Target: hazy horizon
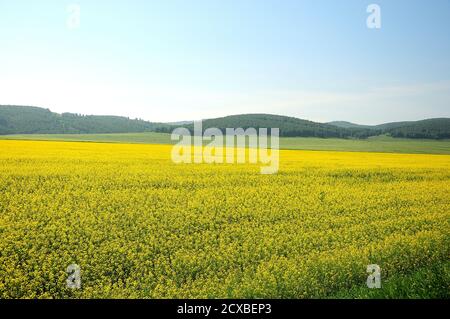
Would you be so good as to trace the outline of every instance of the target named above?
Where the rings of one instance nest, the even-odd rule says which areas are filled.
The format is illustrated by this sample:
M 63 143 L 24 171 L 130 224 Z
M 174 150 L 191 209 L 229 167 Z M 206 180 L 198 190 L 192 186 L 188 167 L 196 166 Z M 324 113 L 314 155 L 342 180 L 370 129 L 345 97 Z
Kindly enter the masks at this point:
M 0 37 L 2 44 L 0 55 L 0 104 L 29 105 L 47 108 L 56 113 L 66 112 L 97 115 L 111 115 L 139 118 L 153 122 L 176 122 L 220 117 L 237 114 L 262 113 L 290 116 L 317 122 L 344 121 L 365 125 L 450 117 L 450 45 L 450 1 L 436 0 L 432 5 L 425 1 L 348 0 L 344 3 L 328 0 L 318 1 L 276 0 L 260 1 L 148 1 L 107 2 L 46 0 L 38 2 L 0 0 Z M 367 6 L 373 2 L 381 7 L 381 29 L 369 29 L 366 24 Z M 73 22 L 74 7 L 79 9 L 79 19 Z

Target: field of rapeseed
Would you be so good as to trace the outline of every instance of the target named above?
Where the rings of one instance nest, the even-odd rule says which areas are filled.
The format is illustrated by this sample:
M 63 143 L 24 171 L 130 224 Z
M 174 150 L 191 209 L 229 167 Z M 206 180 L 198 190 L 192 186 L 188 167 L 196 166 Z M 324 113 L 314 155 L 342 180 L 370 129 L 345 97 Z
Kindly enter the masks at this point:
M 382 288 L 376 292 L 381 296 L 408 297 L 411 290 L 420 296 L 447 296 L 450 281 L 449 259 L 450 247 L 450 155 L 421 155 L 298 151 L 280 151 L 280 169 L 277 175 L 259 175 L 259 165 L 203 164 L 174 164 L 170 159 L 171 146 L 19 141 L 0 141 L 0 298 L 148 298 L 247 297 L 286 298 L 371 297 L 366 286 L 367 264 L 378 264 L 382 270 Z M 68 289 L 66 269 L 72 263 L 81 267 L 81 289 Z

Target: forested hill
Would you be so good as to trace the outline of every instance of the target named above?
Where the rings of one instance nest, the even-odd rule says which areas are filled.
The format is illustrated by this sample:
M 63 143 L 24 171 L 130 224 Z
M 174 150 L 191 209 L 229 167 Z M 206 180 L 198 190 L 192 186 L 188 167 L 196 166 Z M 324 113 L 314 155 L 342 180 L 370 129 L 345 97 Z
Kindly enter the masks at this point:
M 328 138 L 332 137 L 337 138 L 364 138 L 381 135 L 388 135 L 394 137 L 436 139 L 441 139 L 450 138 L 450 118 L 442 118 L 432 119 L 410 122 L 402 122 L 388 123 L 374 126 L 362 125 L 341 121 L 342 122 L 319 123 L 296 118 L 276 115 L 262 114 L 245 114 L 205 120 L 203 122 L 203 129 L 214 127 L 221 129 L 223 131 L 227 128 L 247 128 L 251 127 L 256 128 L 280 128 L 280 135 L 286 137 L 315 137 Z M 184 125 L 192 131 L 194 125 Z M 167 130 L 162 128 L 161 131 Z
M 365 138 L 374 134 L 373 130 L 361 128 L 342 128 L 331 125 L 313 122 L 292 117 L 266 114 L 246 114 L 242 115 L 234 115 L 220 118 L 208 119 L 203 121 L 203 130 L 210 128 L 218 128 L 224 132 L 226 128 L 241 128 L 245 129 L 250 128 L 280 128 L 280 136 L 287 137 L 307 137 L 336 138 Z M 193 132 L 193 124 L 183 125 Z M 158 130 L 164 132 L 167 128 L 161 128 Z
M 450 138 L 450 118 L 436 118 L 434 119 L 429 119 L 417 121 L 395 122 L 372 126 L 362 125 L 342 121 L 330 122 L 328 124 L 343 128 L 362 129 L 370 129 L 374 131 L 372 135 L 380 135 L 382 134 L 400 138 L 408 138 L 443 139 Z
M 280 128 L 280 136 L 289 137 L 351 138 L 364 138 L 380 135 L 389 135 L 393 137 L 443 139 L 450 138 L 450 118 L 431 119 L 413 122 L 404 122 L 388 123 L 374 126 L 360 125 L 348 122 L 342 122 L 318 123 L 292 117 L 266 114 L 244 114 L 204 120 L 203 129 L 214 127 L 221 129 L 224 133 L 226 128 Z M 167 123 L 157 123 L 117 116 L 82 115 L 70 113 L 59 114 L 43 108 L 26 106 L 20 106 L 0 105 L 0 135 L 13 134 L 66 134 L 117 133 L 156 132 L 171 133 L 175 126 L 183 126 L 193 131 L 193 124 L 189 122 Z
M 71 113 L 58 114 L 44 108 L 24 106 L 0 106 L 0 134 L 59 134 L 76 133 L 80 134 L 97 133 L 125 133 L 153 131 L 170 133 L 174 128 L 174 123 L 156 123 L 139 120 L 133 120 L 125 117 L 111 116 L 80 115 Z M 205 120 L 203 122 L 203 128 L 216 127 L 225 130 L 225 128 L 280 128 L 280 136 L 324 137 L 353 138 L 364 138 L 369 136 L 374 132 L 366 129 L 347 129 L 290 117 L 264 114 L 245 114 Z M 192 129 L 193 125 L 186 122 L 181 122 L 176 125 Z
M 141 120 L 135 120 L 124 117 L 114 116 L 81 115 L 70 113 L 59 114 L 43 108 L 26 106 L 0 106 L 0 134 L 48 134 L 85 133 L 116 133 L 139 132 L 153 131 L 158 127 L 164 124 L 153 123 Z
M 335 121 L 326 123 L 327 124 L 343 128 L 369 128 L 373 129 L 375 127 L 368 125 L 362 125 L 349 122 L 345 121 Z
M 439 139 L 450 138 L 450 118 L 437 118 L 435 119 L 430 119 L 412 122 L 389 123 L 376 126 L 387 134 L 393 137 L 404 138 L 426 138 Z

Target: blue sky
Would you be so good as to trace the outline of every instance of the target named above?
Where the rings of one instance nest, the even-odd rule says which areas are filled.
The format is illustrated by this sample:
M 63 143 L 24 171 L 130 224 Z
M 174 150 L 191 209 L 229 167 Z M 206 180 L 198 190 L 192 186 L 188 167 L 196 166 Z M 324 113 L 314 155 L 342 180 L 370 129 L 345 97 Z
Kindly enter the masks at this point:
M 450 116 L 450 0 L 425 1 L 301 0 L 194 0 L 62 1 L 0 0 L 0 103 L 43 106 L 57 112 L 71 112 L 87 114 L 109 114 L 143 118 L 152 121 L 173 121 L 198 119 L 242 113 L 273 113 L 319 121 L 346 120 L 366 124 Z M 382 29 L 370 29 L 366 27 L 367 5 L 377 3 L 381 9 Z M 70 14 L 66 8 L 73 3 L 80 6 L 80 25 L 73 30 L 66 25 Z

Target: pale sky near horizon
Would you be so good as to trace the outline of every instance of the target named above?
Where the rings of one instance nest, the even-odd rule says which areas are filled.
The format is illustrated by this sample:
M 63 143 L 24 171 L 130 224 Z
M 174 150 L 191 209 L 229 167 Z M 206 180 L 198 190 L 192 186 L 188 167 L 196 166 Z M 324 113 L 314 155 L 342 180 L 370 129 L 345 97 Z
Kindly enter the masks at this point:
M 51 0 L 32 1 L 20 0 L 0 0 L 0 104 L 32 105 L 48 108 L 56 112 L 129 116 L 154 121 L 174 121 L 202 119 L 241 113 L 268 113 L 286 115 L 321 122 L 341 120 L 367 124 L 450 116 L 450 0 L 370 0 L 304 0 L 117 0 L 79 1 Z M 366 27 L 367 5 L 377 3 L 381 9 L 381 29 L 370 29 Z M 80 27 L 69 28 L 67 24 L 70 15 L 67 6 L 78 3 L 80 10 Z

